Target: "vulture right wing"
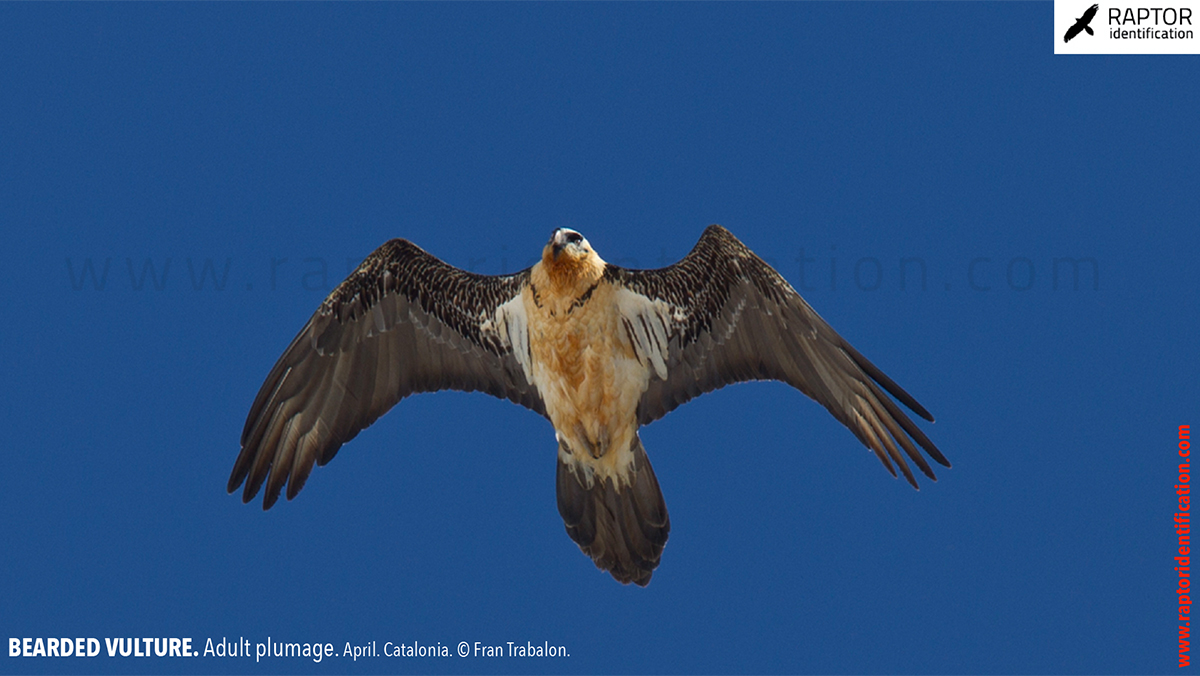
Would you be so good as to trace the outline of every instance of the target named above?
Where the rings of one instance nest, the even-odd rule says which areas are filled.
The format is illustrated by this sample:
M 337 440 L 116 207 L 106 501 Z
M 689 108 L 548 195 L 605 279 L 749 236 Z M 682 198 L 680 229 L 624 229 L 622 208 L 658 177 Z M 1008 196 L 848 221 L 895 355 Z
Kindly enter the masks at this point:
M 529 380 L 528 334 L 520 293 L 528 283 L 528 270 L 509 276 L 487 276 L 470 273 L 446 264 L 408 241 L 396 239 L 383 244 L 329 295 L 272 368 L 252 405 L 241 438 L 241 449 L 226 488 L 232 493 L 244 482 L 243 502 L 251 500 L 265 481 L 264 509 L 273 506 L 286 482 L 288 500 L 297 495 L 315 464 L 325 465 L 342 446 L 408 394 L 446 389 L 483 392 L 521 404 L 544 415 L 543 400 Z

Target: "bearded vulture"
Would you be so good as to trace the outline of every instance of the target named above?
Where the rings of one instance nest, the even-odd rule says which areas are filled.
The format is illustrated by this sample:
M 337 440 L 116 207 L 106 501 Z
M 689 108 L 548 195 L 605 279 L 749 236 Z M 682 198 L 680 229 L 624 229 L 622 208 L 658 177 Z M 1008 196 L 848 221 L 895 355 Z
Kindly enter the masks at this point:
M 771 379 L 784 381 L 823 405 L 896 475 L 895 466 L 915 488 L 917 484 L 905 455 L 930 479 L 937 479 L 919 449 L 947 468 L 948 460 L 887 394 L 930 422 L 929 412 L 832 329 L 778 273 L 721 226 L 708 227 L 694 249 L 677 264 L 657 270 L 628 270 L 603 261 L 577 231 L 557 228 L 534 266 L 512 275 L 486 276 L 457 269 L 401 238 L 383 244 L 329 295 L 276 362 L 251 406 L 227 489 L 231 493 L 244 484 L 242 500 L 249 503 L 265 484 L 264 509 L 272 507 L 285 487 L 289 501 L 300 491 L 314 466 L 328 463 L 342 446 L 408 394 L 448 389 L 483 392 L 518 403 L 550 419 L 557 439 L 557 505 L 570 538 L 600 567 L 621 582 L 646 586 L 659 563 L 669 533 L 669 513 L 637 431 L 690 399 L 734 382 Z

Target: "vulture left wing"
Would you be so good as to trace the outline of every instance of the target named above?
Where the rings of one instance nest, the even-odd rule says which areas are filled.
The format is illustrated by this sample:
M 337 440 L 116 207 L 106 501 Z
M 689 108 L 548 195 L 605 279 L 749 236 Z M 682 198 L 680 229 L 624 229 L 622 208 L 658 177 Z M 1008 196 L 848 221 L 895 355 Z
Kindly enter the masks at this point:
M 241 449 L 227 485 L 231 493 L 244 482 L 243 502 L 253 499 L 265 481 L 264 510 L 274 504 L 286 482 L 288 500 L 301 489 L 315 463 L 325 465 L 342 446 L 408 394 L 446 389 L 483 392 L 511 400 L 544 415 L 543 400 L 529 380 L 528 334 L 520 293 L 528 282 L 528 270 L 509 276 L 482 276 L 450 266 L 407 241 L 396 239 L 383 244 L 331 293 L 274 365 L 251 407 L 241 438 Z
M 949 467 L 947 459 L 884 391 L 927 420 L 934 419 L 919 403 L 843 339 L 797 294 L 787 281 L 724 228 L 714 225 L 707 229 L 694 249 L 680 263 L 657 270 L 629 270 L 609 265 L 606 278 L 626 291 L 621 305 L 627 337 L 653 374 L 638 407 L 639 424 L 650 423 L 696 396 L 736 382 L 770 379 L 786 382 L 823 405 L 877 455 L 894 477 L 893 461 L 914 487 L 918 486 L 900 449 L 931 479 L 937 479 L 918 446 L 940 464 Z

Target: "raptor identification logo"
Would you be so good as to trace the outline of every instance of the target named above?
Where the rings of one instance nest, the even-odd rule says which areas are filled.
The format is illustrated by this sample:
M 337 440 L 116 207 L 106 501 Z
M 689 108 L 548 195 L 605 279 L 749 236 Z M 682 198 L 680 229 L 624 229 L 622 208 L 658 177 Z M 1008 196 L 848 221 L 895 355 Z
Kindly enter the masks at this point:
M 1200 54 L 1200 0 L 1112 0 L 1108 2 L 1090 3 L 1086 0 L 1054 0 L 1054 54 Z

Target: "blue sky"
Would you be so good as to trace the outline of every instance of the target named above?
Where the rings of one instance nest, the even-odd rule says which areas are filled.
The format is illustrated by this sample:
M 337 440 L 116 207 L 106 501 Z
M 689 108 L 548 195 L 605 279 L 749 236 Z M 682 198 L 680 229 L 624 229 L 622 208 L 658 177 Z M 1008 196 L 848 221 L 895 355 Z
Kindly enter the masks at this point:
M 2 658 L 2 673 L 1154 673 L 1176 670 L 1172 515 L 1176 427 L 1197 422 L 1197 279 L 1193 269 L 1200 222 L 1200 61 L 1195 57 L 1053 57 L 1051 3 L 1024 3 L 608 4 L 9 4 L 0 6 L 0 180 L 4 465 L 0 478 L 0 634 L 9 637 L 179 637 L 301 642 L 434 644 L 547 642 L 568 648 L 563 659 L 240 659 Z M 555 227 L 578 228 L 608 261 L 650 268 L 681 258 L 712 222 L 722 223 L 781 271 L 837 330 L 938 417 L 924 428 L 955 465 L 917 492 L 891 477 L 845 428 L 803 395 L 775 382 L 739 385 L 699 398 L 641 432 L 672 513 L 672 536 L 649 588 L 623 587 L 596 569 L 566 535 L 554 505 L 554 431 L 536 414 L 477 393 L 410 397 L 317 470 L 297 499 L 266 512 L 224 492 L 246 413 L 271 364 L 346 270 L 390 237 L 405 237 L 455 265 L 493 274 L 525 267 Z

